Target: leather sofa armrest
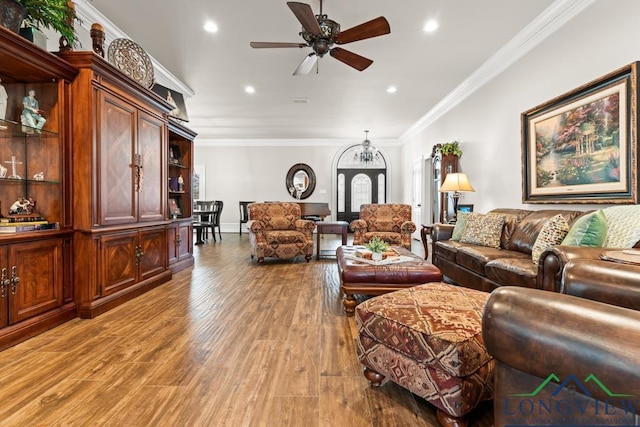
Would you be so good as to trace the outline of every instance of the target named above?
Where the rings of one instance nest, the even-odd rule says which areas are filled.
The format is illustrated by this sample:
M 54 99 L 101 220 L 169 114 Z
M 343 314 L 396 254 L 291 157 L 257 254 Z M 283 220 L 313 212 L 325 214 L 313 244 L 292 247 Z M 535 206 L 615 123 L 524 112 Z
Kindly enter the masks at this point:
M 437 241 L 448 240 L 452 236 L 453 230 L 455 226 L 450 224 L 436 223 L 431 226 L 431 237 L 433 244 Z
M 564 269 L 561 292 L 566 294 L 632 309 L 640 311 L 640 266 L 624 264 L 607 261 L 578 260 L 567 262 Z
M 561 288 L 562 274 L 567 262 L 574 259 L 583 259 L 598 260 L 604 249 L 596 247 L 563 246 L 559 245 L 547 249 L 541 254 L 538 265 L 538 272 L 536 280 L 536 288 L 554 292 L 560 292 Z
M 401 233 L 406 234 L 411 234 L 416 231 L 416 224 L 411 221 L 406 221 L 401 224 Z
M 509 286 L 499 288 L 492 293 L 485 307 L 482 330 L 485 345 L 489 353 L 502 363 L 519 371 L 544 379 L 552 373 L 562 380 L 573 374 L 582 380 L 593 374 L 612 391 L 640 396 L 640 347 L 638 343 L 640 336 L 640 312 L 599 302 L 537 290 Z M 593 391 L 594 397 L 604 402 L 609 397 L 602 388 L 596 387 Z

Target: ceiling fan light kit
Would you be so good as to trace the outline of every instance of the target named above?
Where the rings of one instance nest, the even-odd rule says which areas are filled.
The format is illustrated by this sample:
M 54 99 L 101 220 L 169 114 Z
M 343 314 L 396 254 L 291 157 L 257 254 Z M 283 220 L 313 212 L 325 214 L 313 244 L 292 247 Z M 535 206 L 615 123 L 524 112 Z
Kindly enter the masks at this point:
M 299 34 L 307 43 L 259 42 L 251 42 L 250 47 L 255 48 L 296 48 L 311 47 L 313 51 L 307 56 L 295 71 L 294 75 L 308 74 L 316 64 L 318 57 L 322 58 L 327 52 L 332 57 L 360 71 L 369 67 L 374 61 L 339 47 L 332 47 L 336 44 L 340 45 L 383 35 L 391 33 L 388 21 L 383 17 L 379 17 L 341 32 L 340 24 L 328 18 L 326 14 L 322 13 L 322 0 L 320 0 L 320 13 L 316 16 L 308 4 L 296 2 L 286 2 L 302 26 L 302 30 Z

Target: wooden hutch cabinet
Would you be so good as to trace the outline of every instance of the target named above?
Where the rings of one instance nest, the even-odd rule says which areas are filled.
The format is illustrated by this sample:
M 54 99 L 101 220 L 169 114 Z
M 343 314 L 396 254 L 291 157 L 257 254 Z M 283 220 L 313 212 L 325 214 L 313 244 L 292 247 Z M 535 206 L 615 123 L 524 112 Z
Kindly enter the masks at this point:
M 433 148 L 432 155 L 432 181 L 433 207 L 432 212 L 433 216 L 432 223 L 446 223 L 453 217 L 453 203 L 446 193 L 440 193 L 439 190 L 448 173 L 457 173 L 459 168 L 459 157 L 451 154 L 447 155 L 443 155 L 439 150 L 440 144 L 436 144 Z
M 8 95 L 6 115 L 0 118 L 0 214 L 3 222 L 27 219 L 10 214 L 11 207 L 19 198 L 31 199 L 34 203 L 33 211 L 50 223 L 57 223 L 59 228 L 48 230 L 18 231 L 13 227 L 26 224 L 0 225 L 0 350 L 71 319 L 77 315 L 74 300 L 72 269 L 73 233 L 71 226 L 71 209 L 68 202 L 69 186 L 68 118 L 67 111 L 70 94 L 70 84 L 78 72 L 74 67 L 0 26 L 0 77 Z M 33 127 L 31 123 L 21 122 L 23 98 L 33 89 L 46 122 L 42 128 Z
M 143 87 L 110 64 L 103 58 L 90 51 L 58 53 L 60 57 L 79 69 L 79 74 L 71 86 L 73 127 L 72 134 L 74 240 L 75 261 L 74 266 L 75 292 L 79 317 L 92 318 L 170 279 L 172 274 L 168 266 L 168 230 L 171 224 L 167 212 L 168 145 L 167 116 L 172 106 L 148 89 Z
M 193 202 L 192 188 L 193 168 L 193 142 L 196 135 L 193 131 L 170 119 L 168 124 L 169 142 L 168 178 L 169 185 L 168 206 L 168 212 L 172 222 L 168 230 L 167 242 L 169 266 L 174 273 L 194 264 L 193 253 L 192 208 Z

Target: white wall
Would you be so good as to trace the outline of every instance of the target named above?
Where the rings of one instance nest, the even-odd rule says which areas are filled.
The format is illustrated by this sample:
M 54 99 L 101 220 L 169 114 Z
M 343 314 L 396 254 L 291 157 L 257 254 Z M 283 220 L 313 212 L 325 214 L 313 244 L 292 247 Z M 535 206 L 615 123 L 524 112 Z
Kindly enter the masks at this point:
M 222 231 L 234 232 L 238 230 L 239 213 L 238 202 L 242 200 L 267 201 L 294 201 L 287 189 L 285 184 L 287 172 L 294 164 L 305 163 L 313 169 L 317 180 L 315 191 L 305 202 L 327 202 L 331 207 L 335 219 L 335 198 L 332 186 L 333 176 L 332 165 L 335 157 L 343 147 L 327 141 L 314 143 L 285 142 L 280 145 L 271 145 L 238 140 L 234 145 L 217 143 L 213 141 L 201 141 L 196 138 L 194 153 L 195 165 L 205 165 L 205 196 L 207 200 L 222 200 L 224 205 L 221 221 Z M 401 151 L 399 144 L 382 146 L 372 142 L 384 153 L 389 163 L 388 175 L 390 186 L 388 190 L 388 202 L 395 202 L 401 192 L 403 172 L 400 167 Z M 355 141 L 347 145 L 359 142 Z
M 402 160 L 404 166 L 402 200 L 410 202 L 411 192 L 410 164 L 422 154 L 429 155 L 434 144 L 454 140 L 460 141 L 463 152 L 460 162 L 462 170 L 467 173 L 476 193 L 466 193 L 462 203 L 473 203 L 477 212 L 484 212 L 497 207 L 508 207 L 538 209 L 553 208 L 568 208 L 568 205 L 523 205 L 522 200 L 520 114 L 527 110 L 636 60 L 640 59 L 640 26 L 637 21 L 640 14 L 640 0 L 599 0 L 590 6 L 509 68 L 426 129 L 404 142 Z M 569 208 L 589 209 L 595 206 L 573 205 Z

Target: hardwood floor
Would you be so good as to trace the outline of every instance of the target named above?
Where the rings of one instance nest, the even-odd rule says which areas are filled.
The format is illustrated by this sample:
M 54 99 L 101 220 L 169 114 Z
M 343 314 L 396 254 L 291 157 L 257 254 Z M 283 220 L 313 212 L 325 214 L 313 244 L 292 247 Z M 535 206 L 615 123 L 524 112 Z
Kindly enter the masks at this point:
M 343 315 L 335 260 L 328 259 L 306 263 L 301 256 L 294 261 L 267 259 L 263 266 L 249 258 L 248 235 L 223 234 L 223 240 L 195 247 L 195 268 L 175 274 L 173 280 L 131 301 L 92 320 L 76 319 L 0 353 L 0 426 L 432 426 L 437 426 L 434 407 L 391 382 L 373 389 L 364 378 L 354 352 L 355 323 Z M 491 404 L 480 407 L 472 421 L 472 426 L 492 426 Z M 338 245 L 328 235 L 322 245 Z M 422 254 L 422 247 L 417 241 L 413 252 Z

